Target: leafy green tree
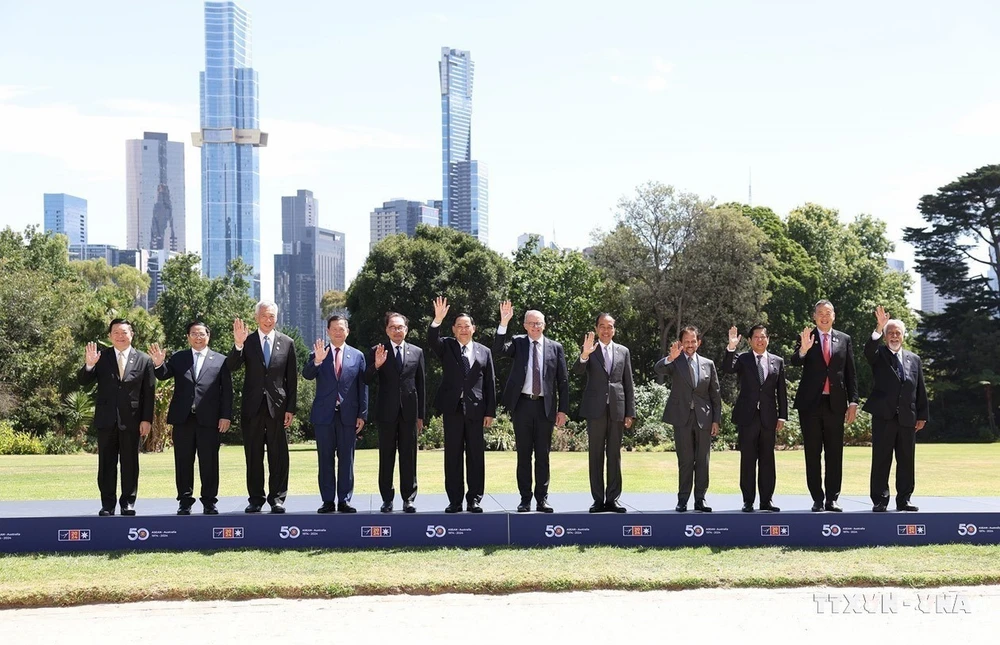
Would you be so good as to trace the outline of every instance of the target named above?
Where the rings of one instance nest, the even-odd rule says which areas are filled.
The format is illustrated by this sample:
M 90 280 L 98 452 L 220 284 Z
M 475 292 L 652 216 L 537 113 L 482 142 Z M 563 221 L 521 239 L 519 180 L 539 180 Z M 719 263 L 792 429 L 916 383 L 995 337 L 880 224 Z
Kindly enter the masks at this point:
M 336 312 L 342 312 L 347 310 L 347 306 L 346 301 L 347 295 L 345 291 L 335 290 L 330 290 L 322 295 L 320 306 L 322 315 L 325 319 Z

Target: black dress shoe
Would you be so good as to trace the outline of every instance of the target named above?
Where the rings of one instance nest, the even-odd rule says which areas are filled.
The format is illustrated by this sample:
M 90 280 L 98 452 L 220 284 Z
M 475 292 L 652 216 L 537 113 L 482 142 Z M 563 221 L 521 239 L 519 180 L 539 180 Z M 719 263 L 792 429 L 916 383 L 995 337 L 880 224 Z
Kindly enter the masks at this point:
M 334 513 L 337 509 L 337 504 L 334 502 L 324 502 L 318 510 L 317 508 L 317 513 L 321 514 L 325 514 Z
M 346 502 L 339 502 L 337 505 L 338 512 L 345 513 L 356 513 L 357 509 Z
M 589 513 L 599 513 L 604 511 L 604 503 L 600 501 L 595 501 L 589 508 Z
M 539 512 L 546 513 L 553 513 L 554 511 L 553 507 L 548 504 L 547 501 L 541 501 L 537 502 L 535 511 Z
M 749 513 L 754 512 L 754 508 L 752 503 L 745 503 L 742 507 L 741 511 L 747 513 Z
M 887 504 L 881 503 L 879 504 L 875 504 L 872 509 L 873 512 L 887 512 Z
M 919 510 L 918 507 L 908 502 L 904 504 L 897 504 L 896 509 L 898 510 L 896 511 L 915 512 Z
M 688 509 L 686 504 L 677 504 L 675 507 L 675 511 L 679 513 L 682 513 L 687 511 Z
M 260 513 L 262 509 L 261 505 L 250 503 L 243 511 L 248 514 Z
M 516 509 L 518 513 L 524 513 L 530 511 L 530 503 L 522 501 L 518 505 Z
M 779 512 L 780 508 L 776 506 L 769 502 L 767 503 L 760 503 L 760 510 L 764 511 L 773 512 Z
M 219 512 L 215 504 L 207 504 L 203 506 L 203 514 L 208 515 L 218 515 Z
M 393 503 L 390 501 L 382 504 L 380 508 L 380 512 L 385 513 L 389 513 L 393 512 Z
M 478 501 L 467 502 L 467 508 L 468 512 L 475 513 L 482 513 L 484 512 Z
M 121 516 L 135 516 L 136 512 L 133 505 L 127 505 L 122 507 L 121 508 Z
M 449 504 L 446 508 L 444 512 L 447 513 L 458 513 L 462 512 L 462 508 L 461 504 Z
M 842 512 L 843 509 L 836 500 L 826 501 L 825 508 L 826 511 L 837 512 Z
M 610 502 L 605 505 L 605 510 L 609 512 L 624 513 L 628 510 L 616 501 L 613 502 Z
M 816 501 L 818 502 L 814 502 L 811 508 L 812 513 L 813 512 L 820 512 L 824 510 L 824 506 L 822 501 Z
M 413 513 L 417 512 L 415 507 L 412 503 L 408 502 L 404 502 L 403 507 L 404 514 L 405 513 Z
M 191 506 L 181 505 L 178 509 L 176 513 L 178 515 L 191 515 Z
M 286 510 L 282 503 L 277 502 L 270 505 L 270 514 L 282 514 L 286 512 Z
M 99 512 L 99 516 L 103 517 L 112 516 L 114 515 L 114 509 L 108 509 L 102 508 Z
M 704 501 L 699 501 L 701 502 L 696 501 L 694 507 L 695 511 L 703 512 L 708 513 L 712 512 L 712 508 L 706 505 L 705 505 Z

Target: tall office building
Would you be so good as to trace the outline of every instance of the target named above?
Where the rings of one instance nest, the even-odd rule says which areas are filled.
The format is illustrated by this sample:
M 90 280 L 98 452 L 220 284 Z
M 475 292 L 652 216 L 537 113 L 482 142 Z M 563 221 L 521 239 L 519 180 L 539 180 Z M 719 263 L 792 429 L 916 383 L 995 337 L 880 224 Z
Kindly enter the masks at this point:
M 164 250 L 175 252 L 186 252 L 185 219 L 184 143 L 170 142 L 165 133 L 144 132 L 143 139 L 126 140 L 126 223 L 127 247 L 131 249 Z
M 998 278 L 998 272 L 996 268 L 998 264 L 998 255 L 994 248 L 995 247 L 989 247 L 989 257 L 992 265 L 988 271 L 987 276 L 990 288 L 996 293 L 1000 293 L 1000 278 Z
M 310 190 L 298 190 L 295 196 L 282 197 L 282 233 L 283 253 L 274 257 L 274 281 L 275 301 L 279 308 L 279 325 L 286 329 L 295 327 L 308 346 L 316 339 L 326 337 L 320 304 L 323 296 L 328 290 L 345 290 L 345 238 L 343 233 L 319 228 L 318 223 L 318 202 Z
M 375 208 L 370 214 L 370 249 L 386 237 L 399 233 L 403 233 L 411 237 L 415 235 L 416 227 L 421 224 L 438 227 L 440 218 L 439 209 L 433 206 L 433 202 L 423 203 L 416 201 L 409 201 L 402 199 L 396 199 L 384 203 L 381 207 Z
M 443 47 L 439 68 L 442 108 L 442 171 L 443 187 L 441 215 L 442 226 L 447 226 L 473 235 L 486 245 L 489 237 L 488 214 L 488 173 L 485 165 L 471 158 L 471 126 L 474 65 L 469 52 Z
M 888 269 L 895 272 L 900 273 L 906 273 L 905 264 L 903 260 L 896 259 L 892 258 L 887 258 L 886 261 Z
M 87 200 L 63 193 L 55 194 L 45 193 L 43 197 L 44 219 L 44 231 L 63 234 L 68 237 L 70 245 L 87 245 Z
M 225 276 L 229 262 L 239 257 L 253 266 L 252 293 L 256 299 L 260 297 L 260 261 L 259 147 L 267 145 L 267 134 L 259 131 L 258 76 L 251 66 L 251 22 L 249 14 L 234 2 L 205 2 L 206 70 L 200 74 L 201 129 L 192 135 L 194 145 L 201 148 L 202 210 L 202 270 L 207 277 Z
M 68 250 L 69 260 L 90 260 L 103 258 L 111 266 L 119 266 L 119 255 L 120 251 L 117 246 L 105 244 L 70 244 Z
M 947 304 L 953 300 L 942 296 L 938 291 L 935 285 L 922 275 L 920 276 L 921 294 L 921 311 L 925 313 L 939 313 L 943 312 Z

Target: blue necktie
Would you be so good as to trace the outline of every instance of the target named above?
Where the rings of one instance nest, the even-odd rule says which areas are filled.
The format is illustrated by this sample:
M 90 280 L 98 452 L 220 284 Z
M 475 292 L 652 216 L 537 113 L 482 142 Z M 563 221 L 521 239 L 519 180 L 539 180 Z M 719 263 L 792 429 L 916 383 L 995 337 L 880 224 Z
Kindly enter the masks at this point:
M 395 356 L 398 368 L 401 372 L 403 363 L 401 355 L 401 346 L 397 346 L 396 349 Z
M 264 362 L 266 367 L 269 367 L 269 364 L 271 356 L 271 350 L 268 337 L 265 336 L 262 350 L 263 352 Z

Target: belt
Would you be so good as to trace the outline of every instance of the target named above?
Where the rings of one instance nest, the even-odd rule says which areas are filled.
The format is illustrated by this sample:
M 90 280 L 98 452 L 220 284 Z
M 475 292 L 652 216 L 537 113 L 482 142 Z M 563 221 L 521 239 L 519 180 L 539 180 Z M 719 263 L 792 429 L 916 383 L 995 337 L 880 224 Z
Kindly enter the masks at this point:
M 527 394 L 523 393 L 519 396 L 522 398 L 532 400 L 539 400 L 543 398 L 543 395 Z

